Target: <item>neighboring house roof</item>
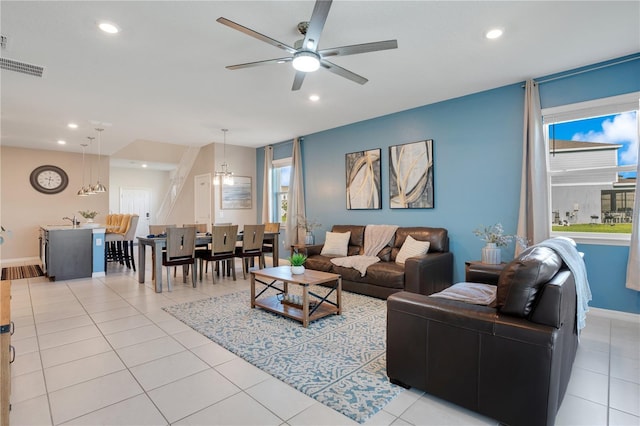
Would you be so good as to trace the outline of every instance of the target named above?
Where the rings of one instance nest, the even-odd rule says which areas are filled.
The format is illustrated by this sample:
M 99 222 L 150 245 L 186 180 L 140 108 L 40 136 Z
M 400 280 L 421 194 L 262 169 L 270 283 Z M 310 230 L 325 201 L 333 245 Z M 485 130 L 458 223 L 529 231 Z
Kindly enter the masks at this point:
M 623 145 L 606 143 L 589 142 L 566 140 L 557 140 L 549 139 L 549 146 L 550 152 L 570 152 L 575 151 L 596 150 L 619 149 Z
M 632 189 L 636 187 L 637 179 L 635 178 L 627 178 L 619 177 L 618 181 L 614 183 L 614 187 L 617 188 L 622 188 L 627 187 Z

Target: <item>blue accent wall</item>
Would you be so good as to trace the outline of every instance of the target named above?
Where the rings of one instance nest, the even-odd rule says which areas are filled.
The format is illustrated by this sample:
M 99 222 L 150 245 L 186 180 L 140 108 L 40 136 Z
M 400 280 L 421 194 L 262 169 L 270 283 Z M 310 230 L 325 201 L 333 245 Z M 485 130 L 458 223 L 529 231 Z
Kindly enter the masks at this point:
M 507 233 L 516 233 L 521 170 L 524 99 L 522 82 L 514 84 L 304 136 L 303 157 L 307 216 L 318 220 L 323 226 L 321 230 L 315 231 L 317 243 L 324 241 L 324 232 L 334 224 L 396 224 L 402 226 L 430 226 L 447 228 L 450 236 L 450 248 L 454 255 L 454 281 L 464 281 L 464 261 L 478 259 L 483 243 L 471 233 L 477 227 L 501 222 Z M 389 146 L 424 140 L 434 139 L 434 161 L 435 205 L 434 209 L 389 209 L 388 184 Z M 640 54 L 636 54 L 631 61 L 540 84 L 541 106 L 549 107 L 626 93 L 640 91 Z M 636 313 L 640 313 L 640 293 L 624 288 L 628 247 L 593 245 L 580 245 L 580 250 L 585 252 L 590 282 L 594 298 L 590 306 Z M 382 210 L 346 210 L 345 187 L 345 154 L 375 148 L 382 149 Z M 257 148 L 258 199 L 261 206 L 264 148 Z M 291 141 L 274 146 L 274 159 L 291 156 Z M 503 261 L 513 259 L 513 245 L 503 250 Z

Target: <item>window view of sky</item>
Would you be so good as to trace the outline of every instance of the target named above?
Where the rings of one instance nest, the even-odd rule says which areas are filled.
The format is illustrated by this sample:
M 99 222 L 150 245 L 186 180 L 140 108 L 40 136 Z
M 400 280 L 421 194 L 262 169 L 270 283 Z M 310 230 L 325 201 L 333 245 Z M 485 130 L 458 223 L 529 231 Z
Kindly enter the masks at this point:
M 554 138 L 558 140 L 570 140 L 588 142 L 595 142 L 616 144 L 623 145 L 618 151 L 618 165 L 628 165 L 637 164 L 638 160 L 638 126 L 636 120 L 636 110 L 624 113 L 587 119 L 555 124 L 549 128 L 549 139 Z M 625 177 L 635 177 L 636 172 L 625 172 L 620 174 Z

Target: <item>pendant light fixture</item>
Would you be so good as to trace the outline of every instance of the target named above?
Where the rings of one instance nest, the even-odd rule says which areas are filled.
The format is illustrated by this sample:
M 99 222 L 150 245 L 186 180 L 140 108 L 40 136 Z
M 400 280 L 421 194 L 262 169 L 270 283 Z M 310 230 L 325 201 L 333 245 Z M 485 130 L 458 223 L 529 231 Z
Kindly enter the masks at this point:
M 88 196 L 87 191 L 85 187 L 85 149 L 87 146 L 87 144 L 81 144 L 82 148 L 82 186 L 78 192 L 77 193 L 78 196 L 82 196 L 83 197 Z
M 86 194 L 88 195 L 92 195 L 96 194 L 95 187 L 91 184 L 92 178 L 92 162 L 90 159 L 90 174 L 89 183 L 86 188 Z M 93 140 L 96 138 L 95 137 L 89 136 L 86 138 L 90 140 L 89 145 L 90 153 L 92 149 Z
M 98 133 L 98 177 L 97 182 L 94 188 L 95 192 L 98 193 L 102 193 L 107 192 L 107 188 L 100 182 L 101 176 L 101 135 L 104 130 L 103 128 L 97 128 L 95 129 Z
M 229 129 L 221 129 L 223 133 L 224 137 L 223 142 L 223 162 L 221 165 L 221 170 L 215 172 L 214 185 L 220 185 L 221 182 L 226 185 L 233 185 L 234 182 L 233 177 L 233 173 L 228 169 L 228 165 L 226 161 L 226 133 Z

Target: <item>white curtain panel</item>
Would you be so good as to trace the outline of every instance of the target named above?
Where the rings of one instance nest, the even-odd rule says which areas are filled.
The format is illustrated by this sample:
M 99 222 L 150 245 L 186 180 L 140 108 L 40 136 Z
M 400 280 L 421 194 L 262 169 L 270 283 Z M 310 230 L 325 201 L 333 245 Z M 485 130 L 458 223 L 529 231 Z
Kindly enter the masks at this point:
M 549 206 L 547 153 L 544 138 L 538 86 L 533 80 L 528 80 L 525 85 L 524 124 L 523 139 L 523 153 L 520 200 L 517 234 L 528 240 L 529 244 L 535 244 L 549 238 L 550 232 L 550 214 Z M 515 256 L 519 255 L 523 249 L 516 243 Z
M 287 241 L 289 246 L 295 244 L 304 243 L 305 230 L 298 227 L 298 221 L 305 218 L 304 181 L 303 183 L 302 162 L 299 138 L 295 138 L 293 142 L 292 169 L 288 194 L 287 225 Z
M 640 187 L 636 184 L 636 189 L 632 223 L 632 229 L 626 279 L 626 287 L 640 292 Z M 638 146 L 638 158 L 636 183 L 640 175 L 640 140 Z M 638 134 L 640 137 L 640 117 L 636 117 L 638 128 Z M 640 109 L 640 100 L 639 102 L 639 111 Z
M 266 223 L 271 222 L 272 202 L 272 173 L 273 151 L 273 146 L 265 146 L 264 163 L 263 189 L 262 198 L 262 223 Z

